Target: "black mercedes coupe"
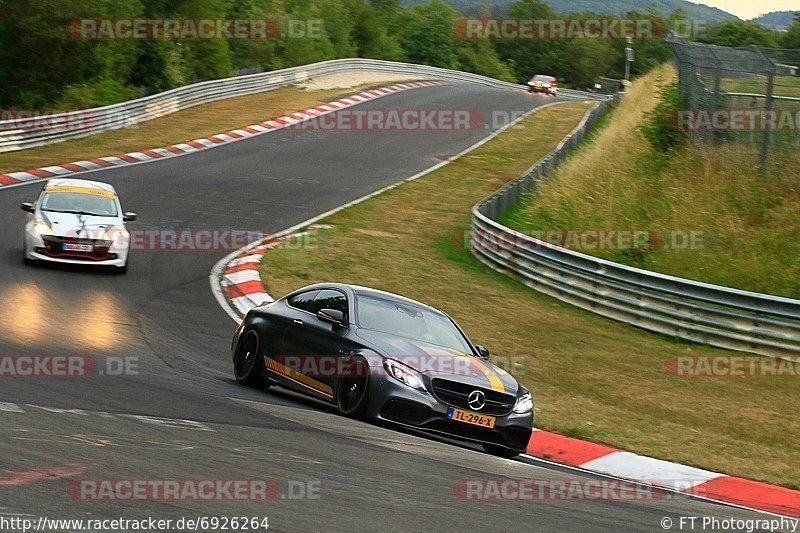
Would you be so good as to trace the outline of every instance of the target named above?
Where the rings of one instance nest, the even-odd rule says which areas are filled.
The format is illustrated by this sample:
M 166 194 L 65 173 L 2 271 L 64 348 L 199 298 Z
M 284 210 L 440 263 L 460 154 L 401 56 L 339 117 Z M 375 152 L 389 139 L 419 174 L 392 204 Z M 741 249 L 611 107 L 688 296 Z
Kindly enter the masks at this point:
M 531 394 L 508 373 L 488 361 L 489 350 L 479 345 L 474 345 L 463 331 L 448 315 L 432 307 L 398 295 L 355 285 L 324 283 L 301 288 L 273 302 L 251 310 L 236 331 L 231 346 L 235 377 L 238 382 L 257 387 L 280 385 L 331 403 L 344 415 L 386 422 L 480 444 L 488 453 L 509 457 L 525 452 L 532 431 L 533 405 Z

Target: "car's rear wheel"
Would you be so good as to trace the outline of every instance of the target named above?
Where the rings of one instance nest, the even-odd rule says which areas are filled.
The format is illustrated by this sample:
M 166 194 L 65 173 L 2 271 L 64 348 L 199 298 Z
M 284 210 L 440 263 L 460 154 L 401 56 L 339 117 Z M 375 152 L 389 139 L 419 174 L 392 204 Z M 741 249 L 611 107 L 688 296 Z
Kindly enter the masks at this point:
M 523 452 L 497 445 L 486 444 L 482 446 L 486 452 L 492 455 L 507 458 L 512 458 L 518 456 Z
M 347 367 L 337 386 L 335 399 L 337 407 L 340 413 L 347 416 L 355 418 L 364 418 L 366 414 L 368 402 L 368 380 L 369 368 L 366 362 L 362 360 L 357 360 Z
M 234 355 L 234 373 L 236 381 L 242 384 L 253 387 L 261 387 L 264 381 L 261 374 L 261 366 L 258 353 L 260 344 L 260 340 L 257 332 L 253 329 L 248 329 L 240 337 Z

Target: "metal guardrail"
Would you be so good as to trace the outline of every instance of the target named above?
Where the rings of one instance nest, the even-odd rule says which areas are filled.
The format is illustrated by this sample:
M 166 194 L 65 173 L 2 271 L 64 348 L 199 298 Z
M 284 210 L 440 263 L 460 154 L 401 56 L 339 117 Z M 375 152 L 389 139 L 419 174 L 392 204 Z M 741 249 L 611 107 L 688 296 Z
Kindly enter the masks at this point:
M 0 152 L 12 151 L 64 141 L 106 131 L 128 127 L 138 123 L 218 100 L 272 90 L 277 88 L 330 74 L 362 72 L 382 72 L 406 75 L 410 78 L 432 78 L 476 83 L 496 87 L 522 89 L 527 87 L 475 74 L 428 66 L 396 62 L 355 58 L 327 61 L 280 70 L 196 83 L 138 99 L 102 107 L 39 117 L 33 119 L 0 121 Z M 606 96 L 580 91 L 562 89 L 559 93 L 563 96 L 587 99 L 600 99 Z
M 744 97 L 757 98 L 761 98 L 766 99 L 767 95 L 755 93 L 728 92 L 726 91 L 725 95 L 729 96 Z M 777 95 L 772 95 L 772 99 L 777 100 L 787 101 L 800 102 L 800 97 L 783 96 Z
M 522 195 L 532 190 L 541 178 L 552 171 L 580 141 L 592 125 L 613 102 L 603 100 L 587 113 L 579 125 L 549 154 L 535 164 L 523 175 L 473 207 L 471 246 L 476 257 L 491 268 L 516 278 L 533 289 L 594 313 L 652 331 L 694 342 L 740 351 L 796 360 L 800 359 L 800 300 L 750 292 L 680 278 L 623 265 L 552 245 L 503 226 L 496 220 L 520 200 Z

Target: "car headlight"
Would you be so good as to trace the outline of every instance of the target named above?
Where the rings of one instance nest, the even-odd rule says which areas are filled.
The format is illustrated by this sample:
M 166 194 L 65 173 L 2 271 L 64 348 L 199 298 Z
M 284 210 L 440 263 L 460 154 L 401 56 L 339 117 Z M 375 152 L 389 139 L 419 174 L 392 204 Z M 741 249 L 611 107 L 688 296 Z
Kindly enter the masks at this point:
M 541 85 L 546 88 L 550 88 L 552 86 L 548 83 L 545 83 Z
M 384 359 L 384 367 L 388 374 L 405 385 L 418 390 L 424 391 L 425 389 L 420 373 L 405 365 L 396 361 L 389 359 Z
M 127 245 L 127 233 L 124 227 L 116 226 L 111 226 L 105 230 L 103 236 L 103 240 L 108 241 L 112 243 L 112 247 L 119 248 L 123 248 L 126 243 Z
M 35 219 L 33 227 L 34 231 L 40 235 L 52 235 L 53 233 L 51 228 L 44 219 Z
M 513 412 L 519 414 L 526 413 L 532 411 L 533 406 L 533 402 L 532 397 L 530 393 L 526 393 L 519 397 L 514 407 Z

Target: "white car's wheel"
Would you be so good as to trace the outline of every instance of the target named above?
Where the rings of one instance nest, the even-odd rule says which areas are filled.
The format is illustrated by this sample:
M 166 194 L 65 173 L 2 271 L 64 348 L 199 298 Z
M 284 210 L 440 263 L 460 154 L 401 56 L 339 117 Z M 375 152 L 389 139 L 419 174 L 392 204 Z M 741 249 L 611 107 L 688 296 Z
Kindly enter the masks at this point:
M 28 265 L 33 265 L 37 262 L 27 256 L 27 246 L 25 242 L 23 243 L 22 252 L 22 260 L 23 264 Z

